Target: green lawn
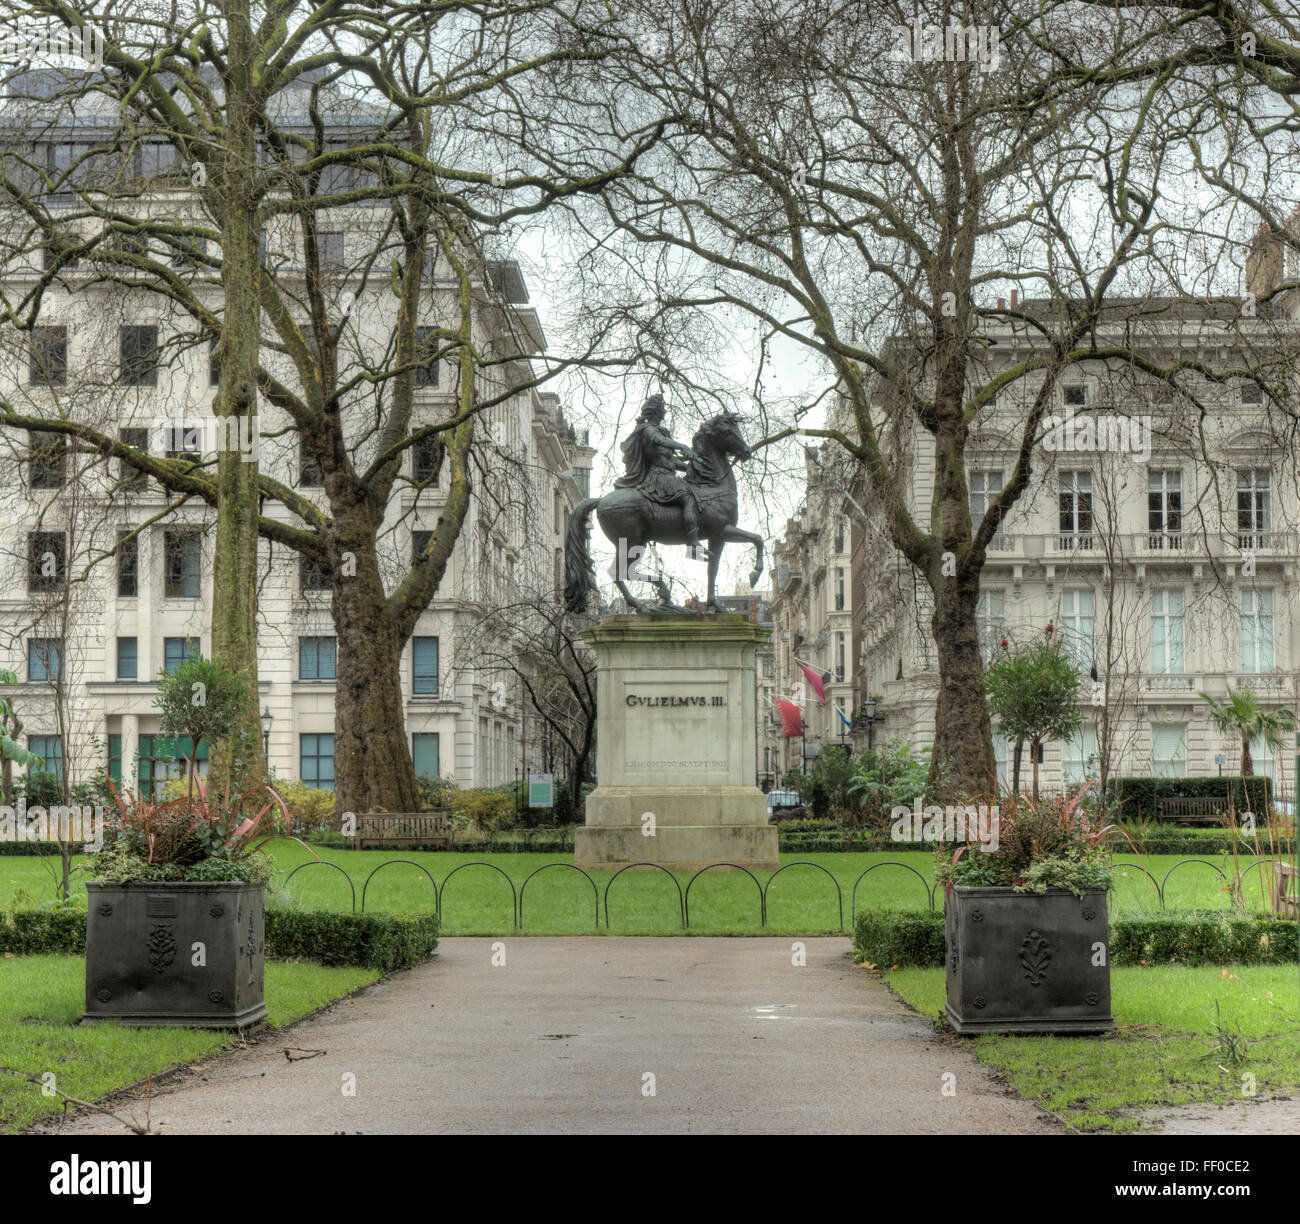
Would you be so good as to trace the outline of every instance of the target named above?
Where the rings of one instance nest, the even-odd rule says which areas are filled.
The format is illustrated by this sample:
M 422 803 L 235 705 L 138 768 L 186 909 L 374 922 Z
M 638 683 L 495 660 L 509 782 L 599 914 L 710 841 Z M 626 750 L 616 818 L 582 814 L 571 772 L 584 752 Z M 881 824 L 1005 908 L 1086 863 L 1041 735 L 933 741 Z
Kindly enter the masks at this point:
M 1300 1088 L 1300 987 L 1295 966 L 1171 968 L 1112 968 L 1112 1006 L 1118 1028 L 1114 1034 L 1096 1037 L 986 1036 L 962 1040 L 982 1062 L 995 1069 L 1019 1094 L 1034 1099 L 1079 1130 L 1118 1132 L 1138 1129 L 1139 1123 L 1128 1111 L 1190 1103 L 1243 1101 L 1243 1075 L 1253 1076 L 1256 1097 L 1293 1096 Z M 897 969 L 882 976 L 917 1011 L 936 1018 L 944 1003 L 944 969 Z M 1217 1000 L 1223 1023 L 1247 1038 L 1246 1061 L 1234 1068 L 1220 1055 L 1210 1056 Z
M 844 928 L 850 926 L 851 894 L 856 879 L 876 863 L 902 862 L 920 873 L 925 883 L 904 866 L 882 866 L 862 879 L 857 891 L 857 907 L 927 908 L 934 858 L 925 852 L 783 854 L 782 862 L 806 861 L 817 864 L 834 877 L 843 892 Z M 428 870 L 440 888 L 458 866 L 486 860 L 505 873 L 518 891 L 530 873 L 549 863 L 572 863 L 571 855 L 434 853 L 319 849 L 319 858 L 341 865 L 354 880 L 358 910 L 366 878 L 380 863 L 406 857 Z M 528 884 L 523 899 L 523 931 L 534 934 L 596 933 L 596 905 L 591 884 L 574 870 L 545 870 Z M 768 893 L 768 934 L 810 935 L 840 929 L 835 888 L 824 872 L 804 866 L 783 874 Z M 622 874 L 609 892 L 610 934 L 673 934 L 682 930 L 677 888 L 664 872 L 640 870 Z M 500 873 L 487 866 L 456 873 L 443 900 L 443 934 L 507 934 L 511 928 L 512 889 Z M 758 889 L 744 873 L 713 871 L 699 878 L 690 891 L 690 930 L 700 934 L 751 934 L 760 932 Z M 349 909 L 352 902 L 347 880 L 337 871 L 316 865 L 300 872 L 284 887 L 287 873 L 312 857 L 302 846 L 285 841 L 272 844 L 283 871 L 269 903 L 307 908 Z M 366 909 L 403 912 L 433 909 L 433 888 L 419 867 L 401 864 L 383 870 L 371 882 L 365 896 Z M 0 909 L 29 904 L 54 897 L 57 862 L 32 857 L 0 856 Z M 1191 862 L 1168 879 L 1167 908 L 1228 908 L 1229 899 L 1212 867 Z M 1111 916 L 1157 908 L 1155 887 L 1135 866 L 1122 870 L 1110 903 Z M 1272 880 L 1268 871 L 1255 869 L 1246 876 L 1246 901 L 1251 908 L 1260 909 Z M 1180 856 L 1147 856 L 1141 863 L 1161 881 Z M 604 934 L 604 890 L 613 873 L 591 873 L 600 901 L 600 932 Z M 691 875 L 676 873 L 684 894 Z M 1128 855 L 1119 863 L 1138 863 Z M 765 883 L 769 873 L 755 873 Z
M 53 1072 L 57 1089 L 83 1100 L 93 1100 L 129 1084 L 215 1052 L 232 1040 L 228 1032 L 179 1028 L 126 1028 L 110 1023 L 81 1027 L 75 1023 L 84 1009 L 85 961 L 79 956 L 25 956 L 0 959 L 0 1065 L 40 1075 Z M 326 968 L 316 964 L 271 962 L 266 965 L 265 988 L 270 1023 L 279 1028 L 380 977 L 377 970 L 358 968 Z M 64 1108 L 58 1096 L 44 1096 L 41 1087 L 7 1074 L 0 1074 L 0 1132 L 12 1133 Z M 142 1108 L 133 1111 L 143 1120 Z

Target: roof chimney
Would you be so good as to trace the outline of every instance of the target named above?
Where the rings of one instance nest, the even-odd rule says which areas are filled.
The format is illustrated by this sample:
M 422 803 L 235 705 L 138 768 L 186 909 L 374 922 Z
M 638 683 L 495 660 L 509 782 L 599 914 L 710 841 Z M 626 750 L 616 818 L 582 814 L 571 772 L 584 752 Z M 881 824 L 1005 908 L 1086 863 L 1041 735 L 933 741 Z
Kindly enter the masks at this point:
M 997 309 L 1002 310 L 1006 308 L 1006 298 L 997 298 Z
M 1019 296 L 1018 289 L 1012 288 L 1010 296 L 1010 305 L 1012 309 L 1017 308 L 1019 303 Z
M 1261 225 L 1247 258 L 1245 271 L 1246 291 L 1256 297 L 1263 296 L 1282 280 L 1284 260 L 1282 236 L 1272 232 L 1269 224 Z

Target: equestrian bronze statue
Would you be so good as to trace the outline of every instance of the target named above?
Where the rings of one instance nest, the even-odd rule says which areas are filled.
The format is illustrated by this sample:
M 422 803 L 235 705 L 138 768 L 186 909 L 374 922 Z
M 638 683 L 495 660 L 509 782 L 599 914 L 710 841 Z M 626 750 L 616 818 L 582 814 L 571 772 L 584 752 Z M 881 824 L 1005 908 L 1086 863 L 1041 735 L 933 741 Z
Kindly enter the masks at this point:
M 748 460 L 752 455 L 739 430 L 739 417 L 723 412 L 700 427 L 689 447 L 674 440 L 664 425 L 665 409 L 661 395 L 647 399 L 632 433 L 622 444 L 625 473 L 605 497 L 586 499 L 575 508 L 567 523 L 565 597 L 569 611 L 584 612 L 598 587 L 587 543 L 587 521 L 594 508 L 603 533 L 618 550 L 613 576 L 629 607 L 638 612 L 684 611 L 672 603 L 670 591 L 662 577 L 642 572 L 638 567 L 647 543 L 684 544 L 699 559 L 704 540 L 708 567 L 706 610 L 716 613 L 715 584 L 725 542 L 753 544 L 757 560 L 749 579 L 754 587 L 763 572 L 763 537 L 738 528 L 738 496 L 730 459 Z M 650 605 L 636 598 L 627 585 L 628 579 L 650 582 L 656 587 L 660 602 Z

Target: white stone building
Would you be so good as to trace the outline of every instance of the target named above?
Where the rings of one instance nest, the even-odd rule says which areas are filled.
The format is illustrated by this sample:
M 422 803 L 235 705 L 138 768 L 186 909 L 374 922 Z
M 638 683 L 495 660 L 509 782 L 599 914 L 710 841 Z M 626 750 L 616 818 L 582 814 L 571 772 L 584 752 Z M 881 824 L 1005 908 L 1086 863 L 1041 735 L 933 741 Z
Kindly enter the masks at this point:
M 1178 393 L 1123 363 L 1094 360 L 1068 368 L 1056 393 L 1056 426 L 1035 449 L 1032 483 L 991 542 L 981 580 L 981 651 L 987 665 L 1004 639 L 1021 642 L 1053 625 L 1078 663 L 1085 722 L 1076 741 L 1044 745 L 1039 784 L 1049 790 L 1097 773 L 1105 755 L 1110 775 L 1210 776 L 1233 773 L 1241 746 L 1212 728 L 1201 691 L 1223 700 L 1230 688 L 1253 688 L 1267 708 L 1300 709 L 1300 626 L 1297 622 L 1299 500 L 1295 451 L 1283 429 L 1296 404 L 1295 355 L 1300 334 L 1300 306 L 1292 294 L 1245 319 L 1234 303 L 1205 306 L 1147 303 L 1139 320 L 1130 303 L 1117 305 L 1111 330 L 1117 343 L 1131 337 L 1158 364 L 1193 356 L 1217 371 L 1262 367 L 1273 384 L 1289 388 L 1285 405 L 1274 405 L 1252 379 L 1218 381 L 1185 370 Z M 885 535 L 875 501 L 859 479 L 820 488 L 827 447 L 810 464 L 806 506 L 777 547 L 773 600 L 778 668 L 784 686 L 801 678 L 788 661 L 797 654 L 839 678 L 834 644 L 840 623 L 832 599 L 840 563 L 849 567 L 853 662 L 843 694 L 852 710 L 873 694 L 885 719 L 873 727 L 875 743 L 898 735 L 920 747 L 932 744 L 937 675 L 929 590 Z M 1039 385 L 1032 377 L 1014 383 L 979 420 L 966 455 L 971 511 L 975 523 L 1011 475 L 1025 413 Z M 892 460 L 904 470 L 909 509 L 921 523 L 928 520 L 932 490 L 933 440 L 914 427 Z M 1008 323 L 991 327 L 990 379 L 1033 351 L 1025 329 Z M 1258 742 L 1253 749 L 1256 768 L 1293 796 L 1298 758 L 1289 750 L 1277 759 Z M 1007 784 L 1012 749 L 994 726 L 994 746 L 1002 782 Z M 810 703 L 809 736 L 831 741 L 827 713 Z M 841 514 L 851 519 L 851 561 L 833 544 Z M 1020 781 L 1027 787 L 1031 764 L 1025 750 Z M 1026 300 L 1025 311 L 1048 310 L 1048 304 Z M 798 740 L 790 740 L 790 764 L 797 764 Z
M 120 465 L 78 448 L 0 430 L 0 664 L 16 672 L 21 686 L 12 696 L 27 742 L 75 782 L 90 778 L 98 764 L 129 776 L 138 757 L 141 785 L 178 770 L 175 745 L 162 740 L 153 701 L 157 672 L 195 648 L 210 652 L 214 512 L 194 501 L 169 510 L 173 500 L 154 480 L 124 480 Z M 401 657 L 406 727 L 418 772 L 450 777 L 462 786 L 496 785 L 539 767 L 538 726 L 524 728 L 519 691 L 500 671 L 486 671 L 461 648 L 483 605 L 532 594 L 557 598 L 562 528 L 569 509 L 585 496 L 594 452 L 567 422 L 556 394 L 525 387 L 485 413 L 476 435 L 471 508 L 439 592 Z M 93 257 L 64 270 L 45 295 L 37 333 L 0 325 L 0 393 L 19 413 L 67 414 L 159 454 L 198 449 L 211 461 L 218 446 L 208 416 L 215 371 L 191 321 L 157 294 L 99 280 Z M 263 710 L 271 765 L 278 774 L 332 789 L 335 643 L 327 590 L 314 590 L 310 571 L 290 549 L 262 540 L 259 592 L 259 709 Z M 391 294 L 359 288 L 358 270 L 375 251 L 388 220 L 383 209 L 364 205 L 335 209 L 318 220 L 333 295 L 348 321 L 338 345 L 349 375 L 381 362 L 392 333 Z M 480 398 L 525 382 L 546 341 L 516 263 L 476 259 L 473 337 L 482 354 L 505 363 L 480 379 Z M 443 494 L 436 488 L 415 491 L 433 457 L 420 446 L 407 451 L 378 546 L 394 585 L 409 563 L 420 534 L 436 527 Z M 162 145 L 141 141 L 116 172 L 138 181 L 137 215 L 213 225 Z M 259 469 L 325 507 L 319 472 L 300 451 L 286 414 L 263 401 L 259 411 Z M 41 131 L 34 145 L 55 167 L 76 159 L 112 121 L 92 99 L 74 123 Z M 457 369 L 437 360 L 417 377 L 415 425 L 444 419 L 456 404 Z M 263 235 L 263 257 L 290 289 L 304 278 L 301 239 L 288 225 L 270 225 Z M 363 466 L 379 403 L 362 379 L 343 409 L 356 462 Z M 458 282 L 431 259 L 422 314 L 431 323 L 457 318 Z M 39 256 L 28 250 L 0 268 L 11 301 L 30 289 L 39 273 Z M 220 305 L 220 285 L 209 266 L 177 256 L 172 263 L 214 307 Z M 290 359 L 266 342 L 262 362 L 289 385 L 297 379 Z M 93 230 L 68 193 L 68 232 L 83 241 Z M 120 536 L 141 529 L 133 550 L 100 561 Z M 184 422 L 184 438 L 166 427 Z

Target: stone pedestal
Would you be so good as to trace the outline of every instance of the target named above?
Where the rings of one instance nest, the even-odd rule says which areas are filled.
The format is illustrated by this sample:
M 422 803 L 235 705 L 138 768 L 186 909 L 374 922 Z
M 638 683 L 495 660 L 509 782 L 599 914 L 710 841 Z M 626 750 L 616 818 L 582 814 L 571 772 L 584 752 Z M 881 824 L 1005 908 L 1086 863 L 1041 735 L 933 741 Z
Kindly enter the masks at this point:
M 771 632 L 739 614 L 689 616 L 665 615 L 612 615 L 583 634 L 597 657 L 597 787 L 586 800 L 586 825 L 575 832 L 575 862 L 584 869 L 614 870 L 635 862 L 652 862 L 689 871 L 720 861 L 773 870 L 778 866 L 778 831 L 767 823 L 766 799 L 756 786 L 755 649 Z

